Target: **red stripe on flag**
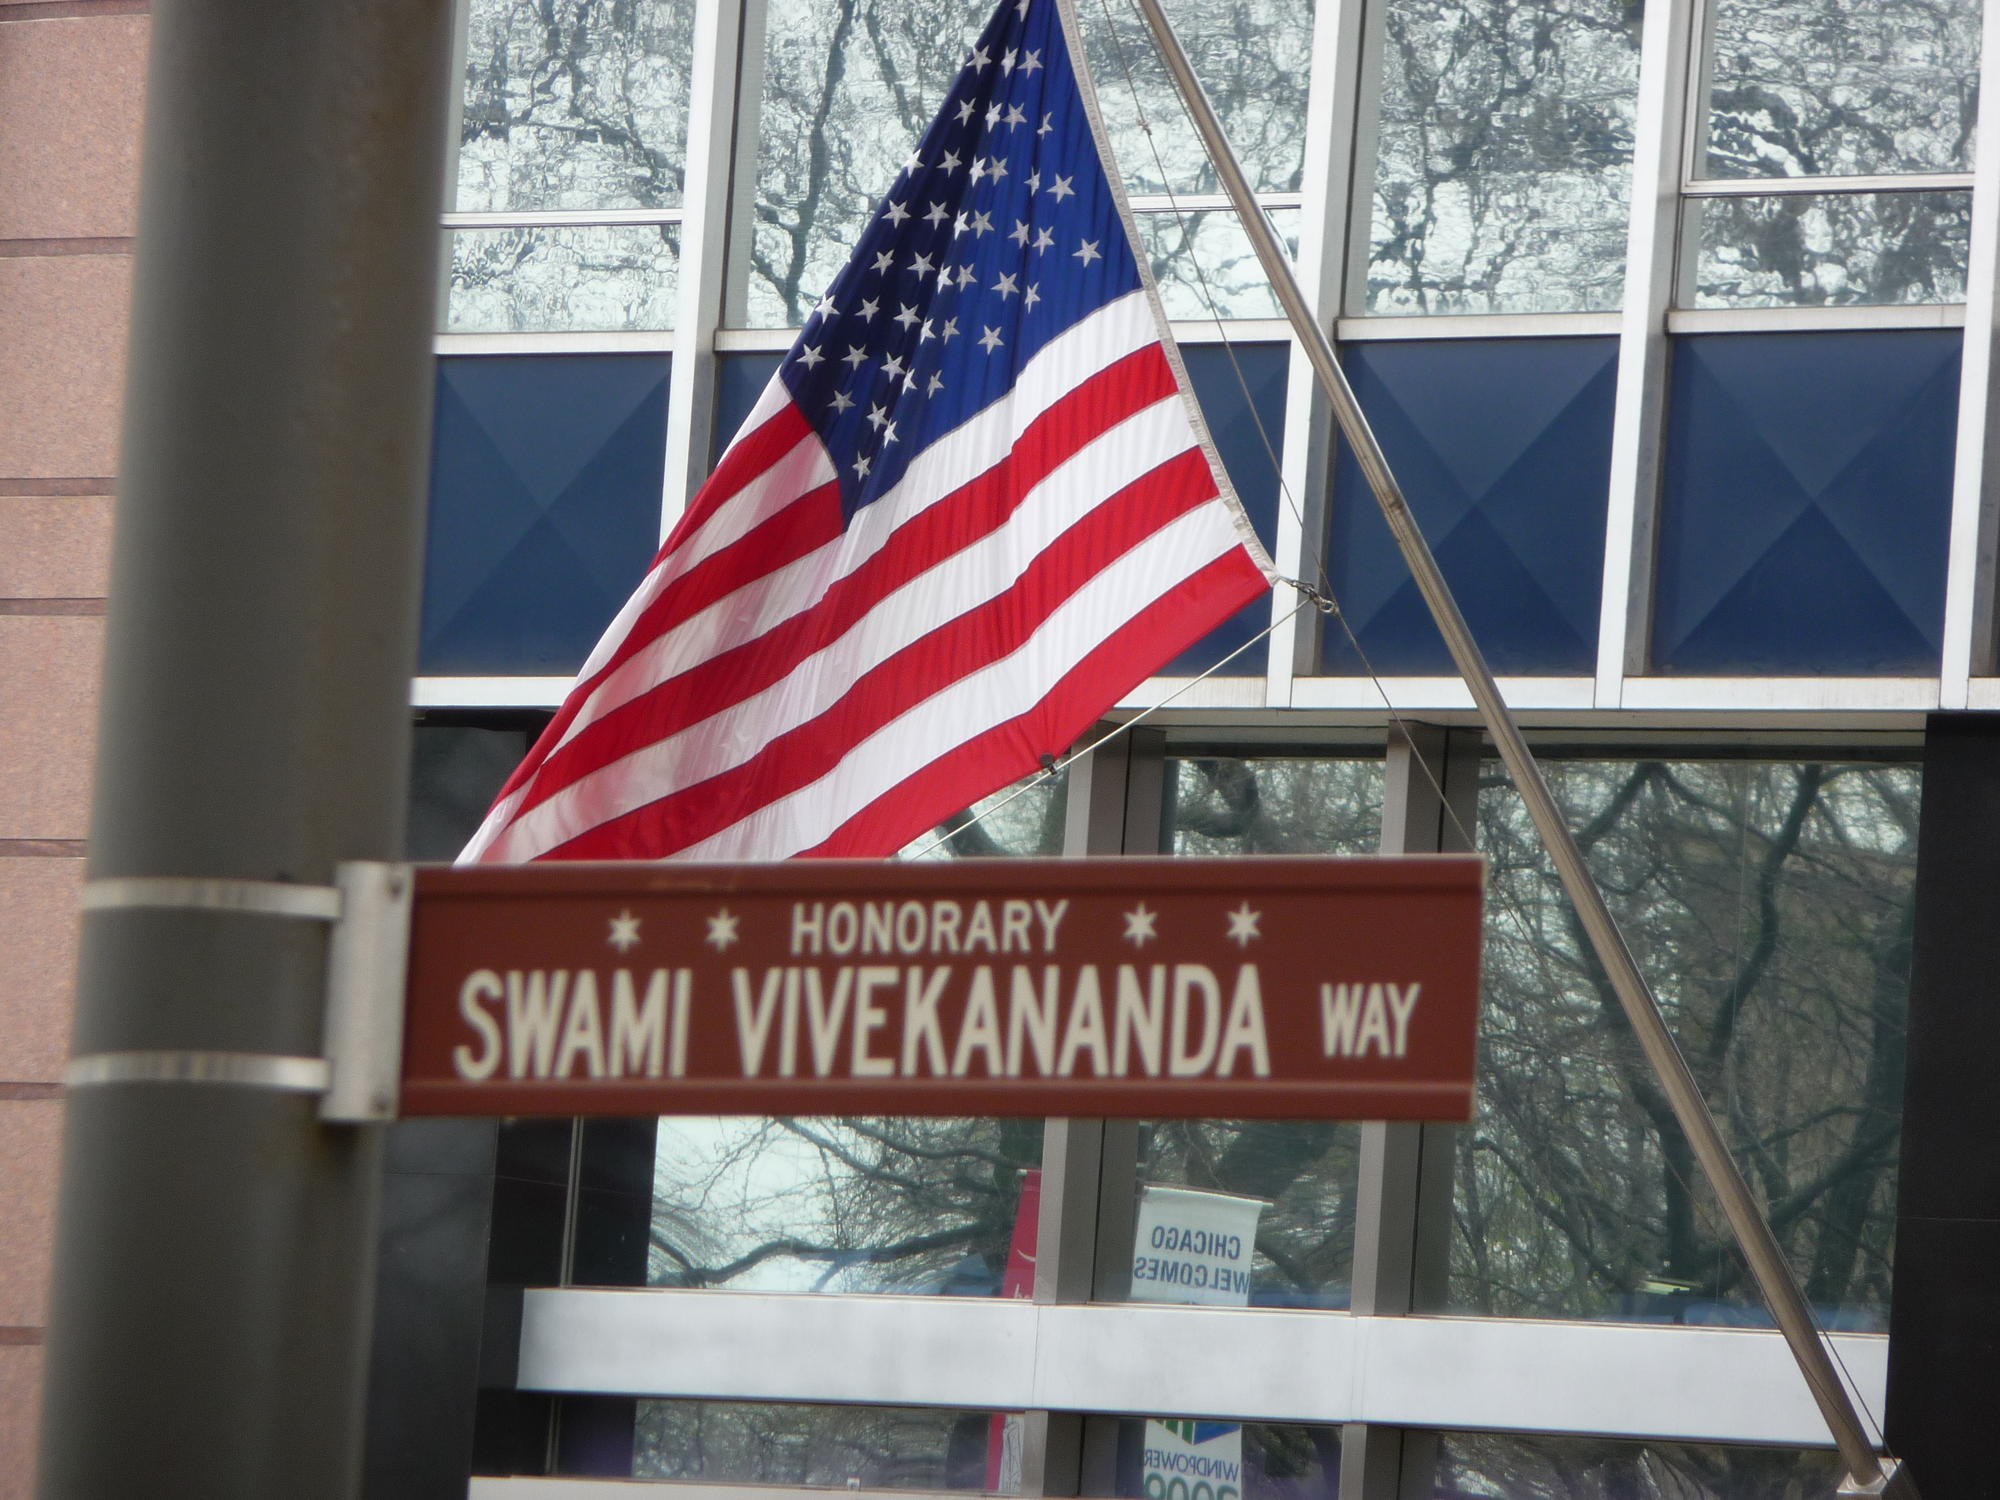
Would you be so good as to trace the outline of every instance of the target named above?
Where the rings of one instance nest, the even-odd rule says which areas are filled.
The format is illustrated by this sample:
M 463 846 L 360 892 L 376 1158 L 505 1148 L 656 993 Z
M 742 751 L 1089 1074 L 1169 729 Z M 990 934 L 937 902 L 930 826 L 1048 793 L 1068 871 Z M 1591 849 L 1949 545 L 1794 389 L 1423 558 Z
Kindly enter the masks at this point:
M 1043 754 L 1063 754 L 1129 686 L 1141 661 L 1149 674 L 1197 642 L 1212 626 L 1268 591 L 1268 580 L 1243 551 L 1237 550 L 1208 564 L 1138 614 L 1089 653 L 1030 712 L 982 732 L 941 755 L 857 813 L 821 844 L 801 852 L 801 857 L 855 857 L 903 847 L 999 787 L 1019 780 L 1041 768 Z
M 659 850 L 657 857 L 688 847 L 736 823 L 757 809 L 821 778 L 857 743 L 954 682 L 1012 653 L 1033 635 L 1053 609 L 1116 559 L 1179 516 L 1212 501 L 1215 491 L 1204 453 L 1190 448 L 1135 481 L 1089 513 L 1033 560 L 1013 589 L 943 625 L 861 674 L 847 694 L 821 715 L 769 741 L 754 757 L 735 767 L 587 830 L 542 856 L 576 859 L 633 857 L 632 849 Z
M 851 629 L 897 589 L 1000 528 L 1035 486 L 1087 444 L 1135 414 L 1175 394 L 1171 368 L 1156 344 L 1111 365 L 1035 419 L 1007 457 L 897 529 L 882 549 L 828 589 L 819 603 L 752 640 L 716 654 L 609 711 L 550 754 L 517 816 L 645 746 L 668 738 L 763 691 Z M 672 626 L 661 621 L 653 636 Z

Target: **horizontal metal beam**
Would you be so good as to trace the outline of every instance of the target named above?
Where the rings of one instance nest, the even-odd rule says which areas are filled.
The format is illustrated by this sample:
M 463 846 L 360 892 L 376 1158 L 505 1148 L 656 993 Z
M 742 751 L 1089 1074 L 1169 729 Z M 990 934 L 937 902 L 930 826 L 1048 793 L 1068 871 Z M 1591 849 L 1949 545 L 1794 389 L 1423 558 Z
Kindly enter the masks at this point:
M 555 1289 L 526 1293 L 518 1378 L 522 1389 L 687 1398 L 1166 1414 L 1303 1423 L 1381 1422 L 1420 1427 L 1624 1435 L 1665 1440 L 1827 1446 L 1827 1429 L 1777 1333 L 1759 1330 L 1195 1308 L 1155 1305 L 1039 1305 L 1023 1300 Z M 1864 1407 L 1881 1408 L 1887 1339 L 1854 1334 L 1833 1340 Z

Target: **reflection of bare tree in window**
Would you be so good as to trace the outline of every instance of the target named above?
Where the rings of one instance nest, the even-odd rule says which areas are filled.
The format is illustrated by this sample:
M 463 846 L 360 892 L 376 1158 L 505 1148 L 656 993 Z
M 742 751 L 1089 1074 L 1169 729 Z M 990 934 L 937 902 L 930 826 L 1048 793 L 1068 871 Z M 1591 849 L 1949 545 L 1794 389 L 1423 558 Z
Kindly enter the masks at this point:
M 1712 1104 L 1815 1304 L 1873 1327 L 1886 1312 L 1917 802 L 1914 773 L 1881 767 L 1640 764 L 1561 767 L 1558 791 L 1583 821 L 1580 836 Z M 1454 1300 L 1480 1312 L 1716 1319 L 1756 1296 L 1679 1132 L 1511 792 L 1496 786 L 1484 796 L 1482 839 L 1492 863 L 1480 1120 L 1460 1152 Z
M 653 1284 L 685 1287 L 760 1286 L 802 1290 L 919 1290 L 965 1295 L 994 1295 L 1004 1271 L 1026 1170 L 1040 1161 L 1040 1120 L 741 1120 L 662 1124 L 650 1275 Z
M 1970 195 L 1962 192 L 1899 193 L 1708 198 L 1699 204 L 1700 249 L 1696 275 L 1696 306 L 1716 307 L 1931 303 L 1963 301 L 1970 218 Z
M 849 248 L 955 77 L 979 17 L 946 0 L 777 0 L 771 7 L 759 132 L 759 183 L 751 260 L 750 321 L 758 325 L 798 324 L 845 260 Z M 1278 0 L 1185 0 L 1174 11 L 1196 49 L 1195 62 L 1261 187 L 1297 187 L 1311 8 Z M 1211 191 L 1207 168 L 1148 49 L 1124 20 L 1115 27 L 1122 55 L 1097 5 L 1084 5 L 1082 21 L 1121 167 L 1135 191 Z M 1162 183 L 1151 150 L 1133 125 L 1137 115 L 1124 76 L 1128 62 L 1171 179 Z M 1116 11 L 1130 12 L 1129 0 L 1117 0 Z
M 1375 211 L 1365 306 L 1371 311 L 1468 313 L 1587 310 L 1616 307 L 1622 288 L 1640 21 L 1639 6 L 1618 0 L 1394 0 L 1386 14 Z
M 1512 1500 L 1821 1500 L 1832 1493 L 1841 1473 L 1834 1453 L 1675 1444 L 1645 1444 L 1609 1439 L 1452 1433 L 1442 1443 L 1431 1493 L 1439 1500 L 1487 1500 L 1500 1495 Z
M 673 207 L 682 194 L 693 6 L 689 0 L 472 0 L 456 204 L 462 211 Z

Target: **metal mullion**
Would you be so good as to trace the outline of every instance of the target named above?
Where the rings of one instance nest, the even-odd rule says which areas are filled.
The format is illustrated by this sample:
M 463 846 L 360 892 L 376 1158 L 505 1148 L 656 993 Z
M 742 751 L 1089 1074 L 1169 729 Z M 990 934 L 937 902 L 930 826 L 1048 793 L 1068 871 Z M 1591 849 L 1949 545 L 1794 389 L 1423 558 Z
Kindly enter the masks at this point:
M 741 0 L 696 0 L 680 255 L 680 279 L 672 374 L 669 383 L 660 534 L 663 540 L 707 475 L 712 444 L 716 377 L 715 331 L 721 319 L 727 270 L 731 170 L 738 108 L 736 92 L 743 27 Z
M 2000 180 L 2000 135 L 2000 90 L 1982 90 L 1978 127 L 1985 146 L 1976 158 L 1955 453 L 1952 517 L 1949 533 L 1939 703 L 1945 710 L 1968 707 L 1972 677 L 1994 673 L 1994 576 L 1996 561 L 1996 512 L 2000 512 L 2000 451 L 1996 451 L 1995 343 L 2000 342 Z M 2000 5 L 1987 5 L 1984 15 L 1982 58 L 2000 58 Z
M 1444 1307 L 1452 1204 L 1452 1167 L 1457 1131 L 1450 1125 L 1365 1122 L 1360 1128 L 1350 1309 L 1353 1314 L 1399 1316 Z M 1480 747 L 1478 730 L 1398 723 L 1389 730 L 1380 849 L 1386 855 L 1467 851 L 1475 816 Z M 1413 1500 L 1433 1494 L 1437 1434 L 1393 1425 L 1350 1422 L 1342 1427 L 1340 1492 L 1360 1500 Z
M 447 229 L 484 229 L 631 226 L 646 227 L 683 222 L 685 209 L 647 207 L 620 209 L 453 211 L 440 216 Z
M 1728 179 L 1714 178 L 1689 178 L 1683 185 L 1683 194 L 1689 198 L 1740 196 L 1745 197 L 1802 196 L 1836 194 L 1873 194 L 1905 192 L 1965 191 L 1975 186 L 1975 173 L 1933 173 L 1923 174 L 1802 177 L 1795 176 Z
M 1677 232 L 1689 105 L 1688 66 L 1696 0 L 1663 0 L 1647 8 L 1642 39 L 1625 288 L 1622 309 L 1602 582 L 1595 702 L 1600 709 L 1621 707 L 1625 676 L 1644 671 L 1648 651 L 1655 520 L 1665 428 L 1669 349 L 1665 318 L 1673 300 Z
M 1341 312 L 1353 242 L 1349 230 L 1358 196 L 1357 141 L 1363 129 L 1366 29 L 1364 0 L 1333 0 L 1316 8 L 1307 110 L 1297 269 L 1318 320 L 1330 329 Z M 1282 489 L 1293 501 L 1280 506 L 1273 558 L 1281 572 L 1316 585 L 1321 576 L 1334 436 L 1333 412 L 1295 338 L 1291 339 L 1280 472 Z M 1281 587 L 1272 596 L 1274 626 L 1267 653 L 1267 703 L 1276 709 L 1290 706 L 1295 678 L 1317 670 L 1320 642 L 1317 612 L 1299 611 L 1292 590 Z

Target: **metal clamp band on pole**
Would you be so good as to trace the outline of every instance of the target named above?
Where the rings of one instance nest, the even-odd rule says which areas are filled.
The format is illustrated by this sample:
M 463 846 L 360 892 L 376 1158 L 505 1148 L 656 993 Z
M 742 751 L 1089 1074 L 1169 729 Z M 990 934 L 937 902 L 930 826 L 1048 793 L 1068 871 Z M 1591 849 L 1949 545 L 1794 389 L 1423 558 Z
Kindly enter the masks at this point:
M 335 887 L 254 880 L 196 877 L 147 877 L 107 877 L 87 882 L 80 901 L 84 911 L 155 909 L 223 912 L 277 916 L 331 922 L 340 919 L 341 895 Z
M 225 1051 L 181 1050 L 137 1050 L 87 1054 L 73 1059 L 65 1069 L 64 1084 L 71 1089 L 121 1084 L 212 1085 L 259 1088 L 281 1092 L 324 1093 L 331 1075 L 327 1062 L 321 1058 Z
M 1886 1483 L 1883 1468 L 1813 1323 L 1808 1306 L 1777 1241 L 1750 1192 L 1651 993 L 1445 581 L 1336 357 L 1330 338 L 1317 321 L 1223 134 L 1218 120 L 1157 0 L 1136 0 L 1207 151 L 1383 512 L 1386 521 L 1547 849 L 1629 1022 L 1726 1216 L 1768 1306 L 1826 1422 L 1852 1480 L 1862 1485 Z M 1894 1476 L 1899 1494 L 1915 1497 L 1915 1488 L 1905 1469 Z

